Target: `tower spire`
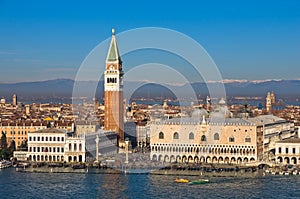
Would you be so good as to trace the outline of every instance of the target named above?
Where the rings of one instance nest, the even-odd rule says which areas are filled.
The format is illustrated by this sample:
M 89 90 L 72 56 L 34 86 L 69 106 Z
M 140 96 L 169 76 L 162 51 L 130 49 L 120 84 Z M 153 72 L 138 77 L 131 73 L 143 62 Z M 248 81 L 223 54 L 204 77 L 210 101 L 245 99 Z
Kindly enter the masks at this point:
M 116 41 L 115 30 L 116 29 L 112 28 L 112 37 L 110 45 L 107 56 L 106 61 L 107 63 L 111 62 L 115 63 L 116 62 L 120 63 L 122 62 L 121 59 L 117 43 Z

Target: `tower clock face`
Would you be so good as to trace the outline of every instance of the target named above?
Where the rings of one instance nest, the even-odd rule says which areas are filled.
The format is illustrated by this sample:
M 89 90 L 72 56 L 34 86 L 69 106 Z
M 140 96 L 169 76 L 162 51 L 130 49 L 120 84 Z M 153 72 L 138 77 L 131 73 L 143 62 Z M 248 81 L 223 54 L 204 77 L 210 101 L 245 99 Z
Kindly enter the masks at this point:
M 114 70 L 116 68 L 112 65 L 110 65 L 110 70 Z

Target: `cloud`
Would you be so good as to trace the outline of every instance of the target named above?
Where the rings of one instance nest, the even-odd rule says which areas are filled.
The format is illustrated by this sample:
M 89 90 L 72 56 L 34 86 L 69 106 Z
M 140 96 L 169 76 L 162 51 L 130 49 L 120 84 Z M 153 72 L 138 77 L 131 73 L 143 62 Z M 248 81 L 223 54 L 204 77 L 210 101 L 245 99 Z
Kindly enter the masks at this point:
M 45 60 L 36 59 L 22 58 L 16 58 L 12 60 L 15 62 L 30 63 L 39 63 L 37 64 L 45 63 Z
M 75 68 L 69 68 L 64 67 L 60 68 L 47 68 L 43 70 L 46 72 L 75 72 L 78 70 Z
M 0 55 L 13 55 L 17 53 L 6 51 L 0 51 Z

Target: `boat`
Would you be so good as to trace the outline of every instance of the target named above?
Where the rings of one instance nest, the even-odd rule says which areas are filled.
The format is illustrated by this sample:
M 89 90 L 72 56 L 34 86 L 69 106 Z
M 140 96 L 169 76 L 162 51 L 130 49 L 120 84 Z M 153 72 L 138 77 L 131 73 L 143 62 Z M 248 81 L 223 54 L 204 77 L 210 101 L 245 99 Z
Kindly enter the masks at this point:
M 279 175 L 283 175 L 284 173 L 285 172 L 281 171 L 280 170 Z
M 193 185 L 194 184 L 205 184 L 209 183 L 209 180 L 207 179 L 201 179 L 193 181 L 192 181 L 187 184 L 189 184 Z
M 296 170 L 294 170 L 293 173 L 293 175 L 298 175 L 298 171 Z
M 86 165 L 84 164 L 76 164 L 71 167 L 74 169 L 85 169 L 86 167 Z
M 175 179 L 174 182 L 179 183 L 187 183 L 190 181 L 188 179 L 178 178 L 180 179 Z
M 0 161 L 0 169 L 2 169 L 7 168 L 12 166 L 12 163 L 10 161 L 4 160 L 2 161 Z

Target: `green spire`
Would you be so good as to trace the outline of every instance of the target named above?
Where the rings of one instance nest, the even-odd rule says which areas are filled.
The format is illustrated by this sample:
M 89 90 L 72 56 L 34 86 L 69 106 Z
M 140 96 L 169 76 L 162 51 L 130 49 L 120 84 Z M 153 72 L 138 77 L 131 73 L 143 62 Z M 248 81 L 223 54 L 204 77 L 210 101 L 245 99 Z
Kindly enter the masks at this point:
M 108 62 L 113 61 L 113 62 L 116 61 L 121 61 L 120 54 L 119 56 L 119 51 L 116 40 L 115 34 L 115 30 L 113 28 L 112 31 L 112 37 L 108 53 L 107 58 L 107 60 Z

